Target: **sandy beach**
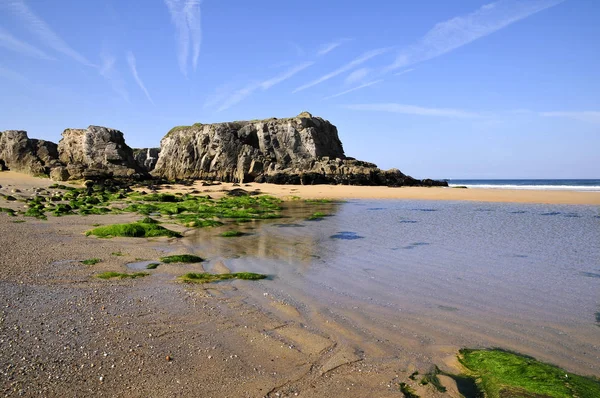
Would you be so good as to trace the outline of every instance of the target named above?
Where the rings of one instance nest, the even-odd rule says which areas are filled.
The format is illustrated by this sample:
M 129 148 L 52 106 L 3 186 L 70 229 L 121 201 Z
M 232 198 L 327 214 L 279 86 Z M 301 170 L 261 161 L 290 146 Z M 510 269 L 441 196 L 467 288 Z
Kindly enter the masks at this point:
M 292 397 L 296 396 L 399 397 L 398 383 L 407 381 L 421 397 L 459 397 L 456 383 L 449 377 L 439 376 L 447 390 L 445 394 L 408 378 L 417 371 L 424 375 L 435 365 L 450 373 L 461 371 L 455 356 L 467 337 L 461 324 L 450 325 L 443 320 L 456 310 L 441 302 L 435 309 L 436 317 L 423 322 L 419 310 L 402 312 L 402 329 L 386 323 L 399 314 L 391 309 L 365 306 L 366 313 L 353 311 L 353 305 L 333 315 L 318 297 L 304 295 L 302 274 L 310 269 L 321 244 L 319 236 L 285 235 L 283 231 L 301 230 L 299 223 L 314 210 L 301 208 L 279 226 L 290 227 L 268 234 L 252 222 L 241 227 L 250 234 L 247 241 L 219 241 L 210 229 L 194 230 L 161 218 L 168 227 L 183 234 L 185 238 L 124 238 L 100 239 L 83 235 L 94 226 L 137 221 L 141 217 L 134 213 L 54 217 L 43 220 L 0 213 L 1 257 L 0 295 L 4 304 L 0 310 L 0 328 L 2 391 L 5 396 L 35 395 L 68 397 L 81 395 L 142 397 L 189 396 Z M 223 184 L 207 186 L 197 181 L 193 186 L 166 186 L 160 192 L 197 192 L 217 197 L 236 187 L 289 199 L 389 199 L 567 204 L 600 204 L 600 193 L 422 188 L 353 187 L 347 186 L 283 186 L 264 184 Z M 203 285 L 184 285 L 175 278 L 186 272 L 264 271 L 262 263 L 276 263 L 275 279 L 257 282 L 241 281 Z M 155 261 L 163 255 L 193 253 L 208 259 L 203 264 L 163 264 L 147 278 L 103 281 L 94 276 L 103 271 L 127 272 L 131 263 Z M 0 193 L 26 197 L 54 182 L 8 171 L 0 174 Z M 504 337 L 480 331 L 468 335 L 477 345 L 485 346 L 526 339 L 527 333 L 513 340 L 511 329 L 501 329 Z M 557 351 L 547 359 L 565 358 L 565 366 L 589 374 L 592 358 L 580 366 L 568 359 L 570 346 Z M 544 351 L 531 345 L 515 343 L 519 350 L 544 357 Z M 293 283 L 287 294 L 277 293 L 272 286 L 288 279 Z M 582 335 L 583 343 L 592 345 L 594 325 Z M 0 206 L 20 210 L 24 203 L 3 201 Z M 80 261 L 92 258 L 101 260 L 96 265 L 84 265 Z M 563 327 L 549 322 L 551 328 Z M 385 258 L 373 260 L 385 264 Z M 370 315 L 379 314 L 376 322 Z

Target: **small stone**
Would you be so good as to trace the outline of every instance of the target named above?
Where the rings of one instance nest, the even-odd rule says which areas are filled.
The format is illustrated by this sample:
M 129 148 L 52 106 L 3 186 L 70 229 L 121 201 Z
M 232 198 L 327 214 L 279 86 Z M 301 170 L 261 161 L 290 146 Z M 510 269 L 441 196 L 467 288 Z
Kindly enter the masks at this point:
M 172 359 L 168 354 L 166 357 L 166 361 L 172 361 Z

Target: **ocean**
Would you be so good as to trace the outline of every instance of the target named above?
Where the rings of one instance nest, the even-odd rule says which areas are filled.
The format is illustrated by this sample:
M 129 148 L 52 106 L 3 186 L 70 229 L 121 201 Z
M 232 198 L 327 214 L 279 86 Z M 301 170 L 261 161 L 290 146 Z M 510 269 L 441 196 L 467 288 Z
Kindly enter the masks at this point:
M 600 179 L 448 179 L 449 186 L 453 187 L 458 186 L 465 186 L 469 188 L 500 189 L 551 190 L 566 190 L 600 192 Z
M 426 363 L 441 364 L 463 347 L 498 347 L 524 353 L 584 374 L 600 375 L 600 347 L 598 343 L 600 320 L 600 214 L 597 206 L 398 200 L 354 200 L 339 204 L 324 204 L 299 211 L 289 207 L 284 213 L 288 218 L 240 225 L 247 235 L 236 239 L 218 239 L 210 231 L 198 230 L 195 236 L 188 237 L 190 246 L 212 259 L 205 266 L 207 271 L 221 260 L 233 271 L 259 272 L 271 275 L 271 279 L 252 284 L 256 302 L 265 301 L 265 310 L 273 311 L 271 300 L 293 308 L 336 339 L 365 350 L 365 354 L 395 358 L 418 358 Z M 315 211 L 330 214 L 319 221 L 308 221 L 305 216 Z

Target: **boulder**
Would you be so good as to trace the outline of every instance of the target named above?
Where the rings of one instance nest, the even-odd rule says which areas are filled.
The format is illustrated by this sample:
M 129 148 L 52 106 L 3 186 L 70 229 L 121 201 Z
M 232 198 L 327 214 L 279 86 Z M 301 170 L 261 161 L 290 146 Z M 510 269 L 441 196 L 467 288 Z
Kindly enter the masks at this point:
M 147 173 L 139 166 L 134 157 L 132 149 L 126 144 L 122 132 L 109 128 L 97 126 L 91 126 L 86 129 L 67 129 L 63 132 L 62 137 L 58 145 L 59 160 L 67 166 L 70 179 L 89 179 L 93 180 L 111 178 L 137 179 L 147 177 Z
M 25 173 L 33 175 L 48 175 L 51 168 L 59 164 L 57 148 L 56 144 L 43 140 L 29 139 L 26 131 L 14 130 L 0 131 L 0 158 L 5 166 L 11 170 Z

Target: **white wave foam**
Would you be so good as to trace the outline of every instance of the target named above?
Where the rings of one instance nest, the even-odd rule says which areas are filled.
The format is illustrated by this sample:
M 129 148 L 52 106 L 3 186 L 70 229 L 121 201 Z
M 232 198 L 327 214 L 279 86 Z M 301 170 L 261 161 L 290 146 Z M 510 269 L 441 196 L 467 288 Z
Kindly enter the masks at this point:
M 481 184 L 449 184 L 449 187 L 464 186 L 468 188 L 481 189 L 504 189 L 527 190 L 547 190 L 570 191 L 593 192 L 600 192 L 600 186 L 588 186 L 566 185 L 503 185 Z

